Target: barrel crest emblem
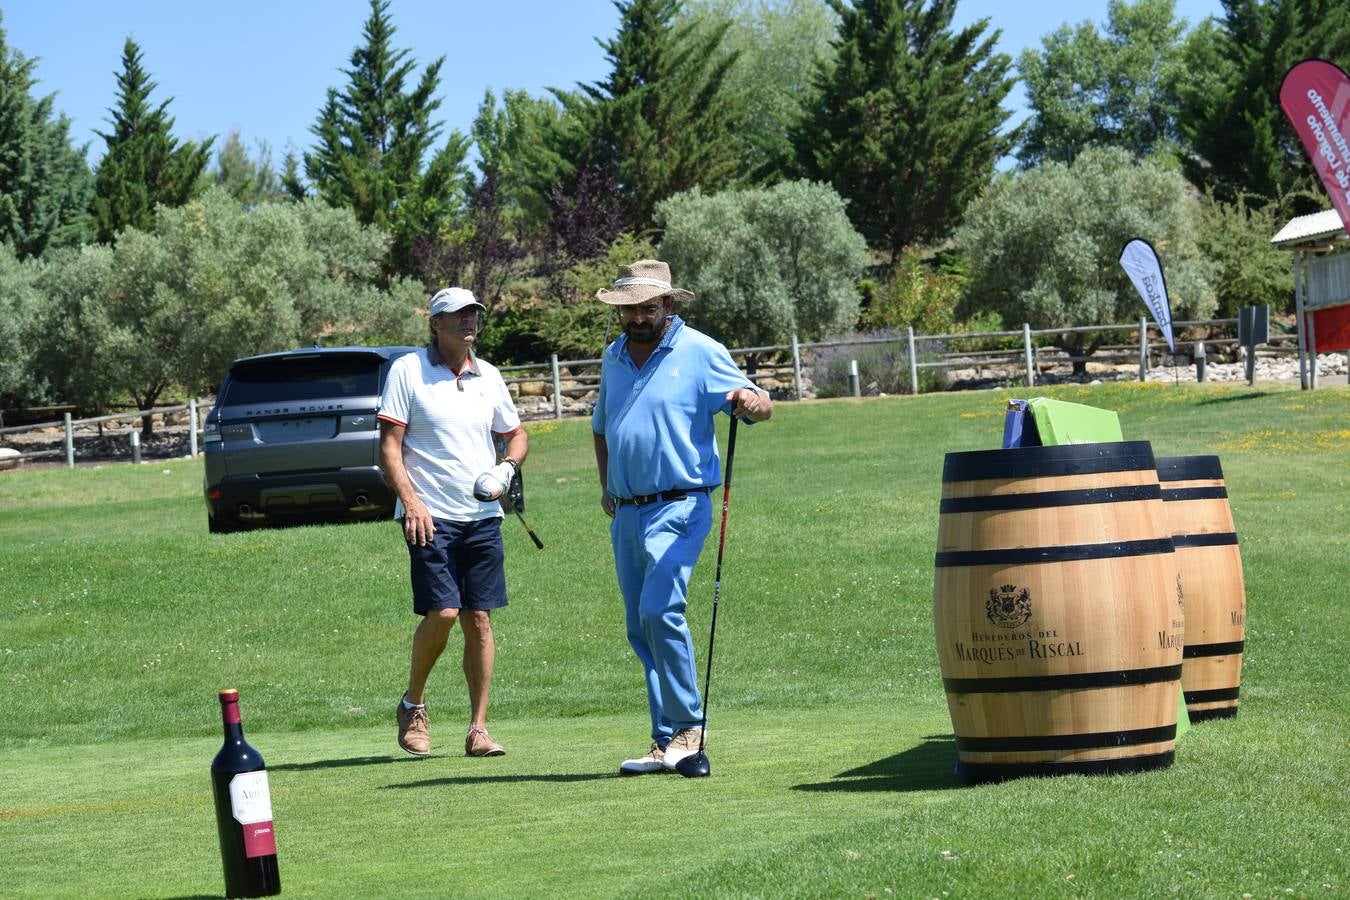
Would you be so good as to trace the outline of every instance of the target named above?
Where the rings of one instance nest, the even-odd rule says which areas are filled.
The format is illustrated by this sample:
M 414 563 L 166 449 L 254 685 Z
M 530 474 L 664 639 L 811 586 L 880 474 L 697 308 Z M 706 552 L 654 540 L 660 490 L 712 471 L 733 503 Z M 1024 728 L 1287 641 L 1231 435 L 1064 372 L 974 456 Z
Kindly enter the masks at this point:
M 1009 584 L 990 590 L 990 597 L 986 605 L 987 617 L 994 626 L 1010 629 L 1021 626 L 1032 617 L 1030 590 Z

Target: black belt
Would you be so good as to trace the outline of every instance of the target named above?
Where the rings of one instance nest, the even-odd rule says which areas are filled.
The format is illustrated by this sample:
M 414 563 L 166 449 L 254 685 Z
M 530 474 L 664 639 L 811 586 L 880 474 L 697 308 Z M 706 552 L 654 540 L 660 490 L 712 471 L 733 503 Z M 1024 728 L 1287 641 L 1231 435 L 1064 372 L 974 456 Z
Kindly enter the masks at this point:
M 654 494 L 640 495 L 630 498 L 615 498 L 616 505 L 631 505 L 642 506 L 657 502 L 669 502 L 682 499 L 691 494 L 707 494 L 712 488 L 704 486 L 695 488 L 664 491 Z

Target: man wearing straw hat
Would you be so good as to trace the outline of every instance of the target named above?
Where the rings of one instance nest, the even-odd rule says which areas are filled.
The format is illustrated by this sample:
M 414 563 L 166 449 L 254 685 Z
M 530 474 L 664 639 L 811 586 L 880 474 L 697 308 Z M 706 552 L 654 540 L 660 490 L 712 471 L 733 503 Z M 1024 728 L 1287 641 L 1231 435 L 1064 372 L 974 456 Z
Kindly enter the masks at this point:
M 693 301 L 693 293 L 673 287 L 667 264 L 650 259 L 619 268 L 612 290 L 597 290 L 597 299 L 617 307 L 623 333 L 604 351 L 599 395 L 592 420 L 603 511 L 612 519 L 610 528 L 618 581 L 624 599 L 628 639 L 644 670 L 651 720 L 651 747 L 645 755 L 623 761 L 619 774 L 634 775 L 674 770 L 677 761 L 700 750 L 702 707 L 691 639 L 685 615 L 688 582 L 712 523 L 711 490 L 722 481 L 713 418 L 719 410 L 752 423 L 770 418 L 773 402 L 740 371 L 723 345 L 688 326 L 674 312 L 675 301 Z

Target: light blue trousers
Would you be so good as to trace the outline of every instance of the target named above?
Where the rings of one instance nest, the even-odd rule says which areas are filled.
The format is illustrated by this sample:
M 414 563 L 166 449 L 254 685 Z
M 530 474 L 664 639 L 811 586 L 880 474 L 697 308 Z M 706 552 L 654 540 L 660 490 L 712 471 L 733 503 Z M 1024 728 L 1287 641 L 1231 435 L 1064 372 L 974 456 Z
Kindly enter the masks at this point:
M 701 724 L 702 711 L 693 646 L 685 615 L 689 580 L 712 524 L 711 501 L 707 493 L 696 493 L 677 501 L 618 506 L 610 527 L 619 586 L 624 599 L 628 639 L 644 669 L 652 727 L 652 740 L 664 745 L 676 730 Z

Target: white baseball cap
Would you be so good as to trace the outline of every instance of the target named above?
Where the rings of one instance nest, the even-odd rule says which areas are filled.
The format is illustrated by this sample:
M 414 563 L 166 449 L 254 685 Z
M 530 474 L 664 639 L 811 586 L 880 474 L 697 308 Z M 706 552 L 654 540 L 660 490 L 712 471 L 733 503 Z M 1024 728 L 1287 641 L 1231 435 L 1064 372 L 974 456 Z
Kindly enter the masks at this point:
M 429 315 L 433 317 L 442 313 L 452 313 L 457 312 L 468 306 L 475 306 L 479 309 L 485 311 L 485 307 L 475 298 L 471 291 L 458 287 L 449 287 L 439 291 L 431 297 L 429 307 Z

